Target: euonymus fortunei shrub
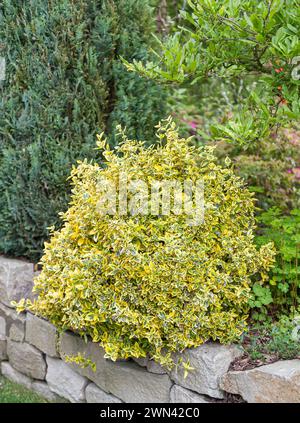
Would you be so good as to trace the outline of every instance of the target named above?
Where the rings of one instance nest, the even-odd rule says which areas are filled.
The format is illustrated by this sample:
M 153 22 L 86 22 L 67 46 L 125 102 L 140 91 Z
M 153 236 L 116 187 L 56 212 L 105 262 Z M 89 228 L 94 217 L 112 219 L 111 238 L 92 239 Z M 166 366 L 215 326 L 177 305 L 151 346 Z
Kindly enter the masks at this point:
M 230 164 L 225 169 L 216 164 L 212 147 L 195 148 L 189 139 L 180 139 L 174 124 L 169 120 L 158 127 L 158 144 L 148 148 L 141 142 L 128 140 L 123 132 L 123 141 L 116 151 L 111 151 L 100 136 L 99 145 L 104 146 L 105 167 L 83 160 L 72 172 L 73 191 L 69 210 L 61 216 L 65 224 L 61 230 L 53 232 L 51 241 L 46 244 L 42 272 L 34 283 L 38 297 L 34 302 L 20 303 L 19 308 L 26 307 L 49 320 L 62 330 L 71 329 L 84 336 L 88 335 L 105 349 L 107 356 L 112 359 L 150 356 L 165 366 L 172 366 L 172 352 L 198 346 L 210 338 L 225 343 L 235 340 L 244 330 L 250 290 L 250 276 L 259 272 L 263 278 L 273 259 L 272 245 L 265 245 L 258 251 L 253 243 L 254 213 L 254 201 L 252 195 L 245 187 L 241 179 L 235 176 Z M 104 213 L 101 201 L 102 177 L 117 185 L 119 176 L 126 173 L 128 182 L 142 180 L 148 183 L 170 179 L 184 183 L 187 179 L 194 181 L 201 179 L 204 183 L 205 220 L 202 224 L 192 225 L 185 213 L 160 215 L 122 213 L 118 208 L 115 214 Z M 128 203 L 132 204 L 133 194 L 128 193 Z

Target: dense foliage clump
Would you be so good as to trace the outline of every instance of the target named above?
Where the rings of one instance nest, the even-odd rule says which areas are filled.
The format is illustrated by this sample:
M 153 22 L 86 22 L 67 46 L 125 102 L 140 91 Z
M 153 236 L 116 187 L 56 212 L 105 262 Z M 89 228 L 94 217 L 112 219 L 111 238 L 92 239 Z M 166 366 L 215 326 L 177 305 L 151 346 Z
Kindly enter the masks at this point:
M 116 122 L 126 126 L 130 135 L 142 139 L 152 139 L 154 125 L 164 113 L 164 91 L 155 84 L 125 71 L 119 58 L 120 54 L 128 59 L 147 59 L 149 46 L 155 26 L 153 11 L 147 0 L 55 0 L 50 2 L 45 0 L 25 1 L 4 0 L 0 5 L 0 56 L 6 59 L 6 78 L 0 84 L 0 252 L 35 259 L 40 257 L 44 241 L 48 236 L 48 226 L 56 223 L 58 212 L 66 208 L 69 196 L 66 180 L 72 166 L 78 159 L 95 157 L 94 140 L 96 132 L 105 131 L 112 145 L 116 143 L 115 132 Z
M 115 153 L 102 142 L 106 163 L 105 167 L 85 161 L 72 171 L 73 192 L 69 210 L 61 216 L 65 224 L 60 231 L 54 231 L 42 257 L 43 271 L 35 281 L 36 301 L 24 304 L 32 311 L 48 319 L 62 330 L 71 329 L 83 335 L 89 335 L 105 349 L 107 356 L 113 359 L 150 356 L 164 365 L 172 365 L 171 353 L 189 347 L 196 347 L 210 338 L 225 343 L 234 340 L 244 331 L 250 293 L 250 276 L 258 273 L 257 280 L 263 278 L 273 259 L 272 247 L 268 244 L 257 250 L 253 242 L 254 216 L 254 200 L 241 179 L 235 176 L 230 164 L 223 168 L 216 163 L 212 147 L 196 148 L 185 139 L 180 139 L 173 123 L 169 120 L 164 127 L 160 125 L 157 133 L 159 140 L 158 145 L 146 148 L 142 142 L 128 140 L 123 132 L 123 142 Z M 155 215 L 148 213 L 135 214 L 121 212 L 117 206 L 116 213 L 103 213 L 102 190 L 103 178 L 118 186 L 120 174 L 126 172 L 128 183 L 141 180 L 150 185 L 152 181 L 175 180 L 181 182 L 203 180 L 205 212 L 203 224 L 191 225 L 185 212 Z M 128 195 L 128 205 L 135 199 L 131 191 Z M 145 204 L 145 196 L 140 200 Z

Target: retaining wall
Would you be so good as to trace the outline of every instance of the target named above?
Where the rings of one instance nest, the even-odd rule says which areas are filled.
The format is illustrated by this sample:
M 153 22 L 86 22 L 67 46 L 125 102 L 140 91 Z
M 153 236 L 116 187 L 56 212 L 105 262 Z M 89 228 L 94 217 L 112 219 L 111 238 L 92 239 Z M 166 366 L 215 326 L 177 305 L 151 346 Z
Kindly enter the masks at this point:
M 103 350 L 96 344 L 90 341 L 86 343 L 83 339 L 71 332 L 59 334 L 52 324 L 30 313 L 18 314 L 11 306 L 11 301 L 31 296 L 34 273 L 32 264 L 17 260 L 0 257 L 0 353 L 1 373 L 6 377 L 35 391 L 50 401 L 57 402 L 63 399 L 76 403 L 84 402 L 109 403 L 141 403 L 145 402 L 156 403 L 200 403 L 240 401 L 253 402 L 300 402 L 300 360 L 280 361 L 276 363 L 245 371 L 229 371 L 230 365 L 234 359 L 243 355 L 243 351 L 235 345 L 226 346 L 215 343 L 207 343 L 195 349 L 187 349 L 180 356 L 187 360 L 193 368 L 185 379 L 182 368 L 168 373 L 159 364 L 147 359 L 138 359 L 114 362 L 105 358 Z M 89 367 L 82 370 L 78 365 L 65 362 L 65 356 L 78 355 L 78 351 L 94 362 L 97 368 L 95 372 Z

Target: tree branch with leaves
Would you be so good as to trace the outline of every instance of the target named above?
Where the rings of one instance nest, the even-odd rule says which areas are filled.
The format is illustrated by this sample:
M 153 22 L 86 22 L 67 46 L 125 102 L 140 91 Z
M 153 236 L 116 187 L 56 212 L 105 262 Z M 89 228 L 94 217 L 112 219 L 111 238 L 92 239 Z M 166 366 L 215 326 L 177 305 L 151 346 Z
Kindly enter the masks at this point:
M 144 77 L 157 80 L 162 83 L 180 84 L 185 83 L 190 84 L 201 83 L 217 78 L 227 81 L 238 78 L 248 81 L 248 94 L 226 123 L 212 125 L 211 136 L 217 139 L 226 139 L 246 146 L 268 135 L 278 126 L 283 126 L 300 117 L 300 72 L 298 72 L 300 61 L 300 0 L 188 0 L 186 9 L 181 12 L 181 26 L 164 41 L 157 39 L 158 47 L 155 53 L 158 61 L 144 63 L 137 61 L 130 63 L 124 61 L 128 70 L 140 73 Z

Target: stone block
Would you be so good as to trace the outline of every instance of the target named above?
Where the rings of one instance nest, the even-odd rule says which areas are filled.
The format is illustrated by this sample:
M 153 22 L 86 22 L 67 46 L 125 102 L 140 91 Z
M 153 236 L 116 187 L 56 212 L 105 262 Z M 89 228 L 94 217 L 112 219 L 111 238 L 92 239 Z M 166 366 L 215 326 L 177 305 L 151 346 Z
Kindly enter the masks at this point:
M 87 403 L 122 403 L 122 401 L 118 398 L 112 395 L 107 393 L 101 389 L 95 384 L 94 383 L 90 383 L 86 388 L 86 399 Z
M 75 371 L 81 375 L 86 377 L 92 381 L 102 389 L 106 390 L 105 375 L 105 370 L 108 360 L 104 358 L 104 350 L 97 344 L 90 341 L 86 342 L 80 337 L 76 335 L 71 332 L 66 332 L 61 335 L 59 345 L 60 355 L 63 360 L 67 356 L 75 356 L 80 352 L 85 358 L 89 359 L 96 364 L 96 371 L 92 371 L 91 367 L 82 368 L 76 364 L 71 364 L 71 366 Z
M 158 374 L 166 374 L 167 372 L 160 364 L 152 360 L 149 360 L 147 364 L 147 368 L 148 372 Z
M 134 357 L 132 358 L 134 362 L 136 362 L 139 366 L 143 367 L 147 367 L 148 361 L 149 363 L 149 359 L 148 357 L 138 358 Z
M 261 366 L 250 370 L 240 371 L 230 371 L 221 378 L 221 386 L 224 391 L 242 396 L 244 400 L 250 403 L 300 403 L 300 360 L 297 359 L 293 360 L 279 361 L 272 364 Z
M 190 370 L 186 378 L 184 376 L 184 371 L 183 366 L 179 366 L 170 373 L 171 379 L 177 384 L 183 387 L 194 391 L 201 394 L 205 394 L 214 398 L 220 399 L 224 398 L 224 392 L 220 389 L 219 384 L 220 378 L 227 372 L 232 361 L 243 354 L 243 351 L 234 345 L 222 345 L 217 343 L 209 342 L 193 349 L 187 349 L 182 353 L 175 356 L 175 362 L 182 358 L 184 362 L 188 361 L 193 370 Z
M 25 334 L 24 325 L 18 325 L 13 323 L 10 328 L 9 333 L 9 339 L 13 341 L 19 342 L 23 342 L 25 338 Z
M 54 358 L 48 356 L 46 358 L 48 367 L 47 370 L 46 380 L 51 391 L 62 397 L 67 399 L 73 403 L 78 403 L 85 402 L 85 390 L 88 383 L 88 379 L 82 376 L 77 373 L 68 365 L 60 359 Z
M 173 386 L 170 393 L 170 402 L 173 403 L 209 403 L 211 402 L 207 400 L 207 398 L 202 395 L 196 394 L 196 393 L 182 387 L 178 385 L 173 385 Z
M 25 342 L 16 342 L 8 339 L 7 344 L 7 353 L 10 362 L 13 367 L 17 370 L 29 377 L 36 379 L 43 380 L 46 374 L 46 365 L 45 361 L 41 352 L 33 346 Z
M 2 318 L 5 320 L 6 332 L 6 337 L 8 337 L 10 332 L 10 329 L 13 324 L 21 331 L 25 333 L 25 325 L 26 313 L 19 313 L 14 309 L 7 306 L 0 302 L 0 318 Z
M 31 388 L 31 379 L 18 371 L 11 366 L 10 363 L 6 362 L 2 362 L 1 365 L 1 372 L 4 377 L 13 382 L 24 386 L 29 389 Z
M 18 301 L 23 298 L 33 298 L 32 292 L 33 284 L 34 267 L 32 263 L 25 262 L 25 261 L 7 258 L 0 256 L 0 297 L 2 302 L 9 307 L 12 307 L 11 304 L 12 301 Z
M 25 340 L 46 354 L 52 357 L 57 357 L 59 356 L 56 349 L 57 337 L 57 332 L 56 328 L 52 324 L 45 320 L 30 313 L 27 313 L 26 324 L 26 335 Z
M 133 361 L 137 363 L 139 366 L 144 367 L 150 372 L 152 373 L 159 374 L 166 374 L 167 372 L 161 365 L 153 360 L 151 360 L 147 357 L 143 358 L 137 358 L 133 357 Z
M 38 381 L 33 381 L 31 385 L 31 390 L 32 390 L 50 402 L 64 402 L 64 400 L 56 394 L 50 390 L 49 386 L 46 382 Z
M 168 403 L 170 399 L 170 391 L 172 384 L 168 375 L 161 375 L 151 373 L 132 362 L 120 362 L 122 363 L 108 361 L 105 370 L 105 391 L 111 393 L 125 402 L 130 403 Z

